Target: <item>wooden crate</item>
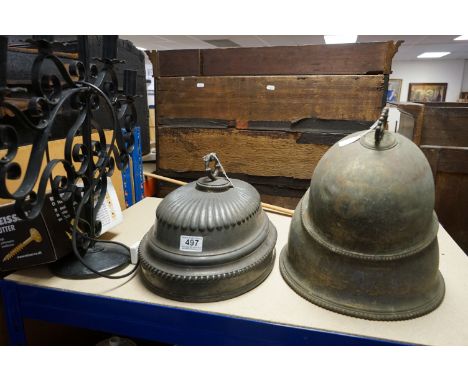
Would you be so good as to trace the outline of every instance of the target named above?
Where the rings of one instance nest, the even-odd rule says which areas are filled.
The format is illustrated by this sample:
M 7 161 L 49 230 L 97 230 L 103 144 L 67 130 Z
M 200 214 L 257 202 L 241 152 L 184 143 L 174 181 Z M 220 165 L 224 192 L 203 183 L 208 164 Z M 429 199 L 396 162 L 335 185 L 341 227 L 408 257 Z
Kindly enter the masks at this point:
M 388 41 L 371 43 L 352 44 L 291 46 L 248 48 L 207 49 L 172 50 L 153 53 L 150 57 L 153 63 L 155 76 L 159 77 L 176 76 L 216 76 L 249 75 L 292 75 L 315 74 L 390 74 L 392 59 L 401 42 Z
M 467 126 L 468 116 L 468 105 L 461 103 L 398 103 L 394 105 L 401 111 L 411 115 L 414 119 L 414 128 L 412 136 L 413 141 L 419 145 L 434 145 L 445 146 L 468 147 L 468 130 Z
M 400 110 L 410 114 L 414 118 L 412 139 L 418 144 L 427 157 L 434 175 L 436 199 L 435 204 L 435 210 L 442 225 L 466 253 L 468 253 L 468 105 L 452 103 L 431 103 L 427 104 L 405 103 L 396 105 Z
M 327 150 L 329 146 L 324 144 L 311 144 L 310 141 L 302 144 L 300 142 L 305 133 L 298 132 L 241 130 L 230 128 L 218 128 L 208 129 L 204 128 L 172 127 L 160 127 L 158 131 L 159 149 L 158 169 L 182 173 L 197 172 L 203 171 L 203 163 L 201 158 L 207 153 L 213 151 L 217 153 L 227 171 L 232 174 L 242 174 L 259 177 L 269 177 L 301 179 L 310 179 L 315 165 L 321 157 Z M 285 184 L 286 179 L 276 179 L 276 181 Z
M 264 199 L 293 209 L 309 185 L 314 168 L 329 146 L 350 133 L 368 128 L 378 118 L 386 100 L 386 91 L 392 58 L 399 44 L 388 43 L 348 44 L 341 46 L 318 46 L 220 49 L 160 52 L 151 56 L 156 75 L 157 173 L 189 181 L 202 174 L 203 166 L 201 157 L 209 152 L 217 152 L 226 170 L 230 175 L 253 183 Z M 160 188 L 160 197 L 171 188 L 166 185 Z
M 378 117 L 385 101 L 383 97 L 386 80 L 384 75 L 309 75 L 305 76 L 250 76 L 222 77 L 169 77 L 161 78 L 157 81 L 158 125 L 165 124 L 165 119 L 196 119 L 238 121 L 244 122 L 253 121 L 282 121 L 295 122 L 307 118 L 312 118 L 328 120 L 371 121 Z

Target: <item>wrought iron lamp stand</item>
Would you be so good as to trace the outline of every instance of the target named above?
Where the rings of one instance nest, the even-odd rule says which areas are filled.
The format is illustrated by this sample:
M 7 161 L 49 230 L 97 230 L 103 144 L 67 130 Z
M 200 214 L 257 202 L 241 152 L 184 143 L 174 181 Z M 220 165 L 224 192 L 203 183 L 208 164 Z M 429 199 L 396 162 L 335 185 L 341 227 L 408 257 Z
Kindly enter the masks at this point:
M 26 42 L 38 52 L 31 69 L 31 84 L 32 96 L 28 98 L 28 108 L 22 111 L 12 100 L 12 96 L 25 91 L 25 89 L 7 87 L 7 67 L 8 39 L 0 35 L 0 197 L 14 200 L 16 213 L 23 219 L 33 219 L 39 215 L 49 187 L 55 200 L 61 200 L 74 215 L 70 221 L 73 247 L 75 256 L 67 256 L 51 265 L 52 271 L 59 276 L 78 279 L 95 277 L 99 275 L 114 278 L 111 274 L 125 267 L 130 261 L 129 249 L 121 244 L 96 239 L 101 230 L 101 223 L 96 217 L 107 191 L 107 177 L 111 176 L 116 165 L 120 171 L 128 165 L 134 142 L 133 132 L 136 122 L 134 100 L 136 89 L 136 71 L 124 70 L 123 92 L 119 94 L 119 86 L 114 66 L 124 62 L 117 60 L 117 36 L 103 36 L 102 58 L 90 59 L 87 36 L 78 36 L 79 60 L 66 65 L 53 52 L 64 45 L 53 40 L 52 36 L 35 36 Z M 73 112 L 74 120 L 67 129 L 63 158 L 51 159 L 48 152 L 49 139 L 57 124 L 57 116 L 65 110 Z M 17 126 L 33 131 L 34 137 L 30 158 L 24 170 L 16 160 L 19 143 Z M 98 113 L 105 116 L 106 126 L 102 126 L 95 120 Z M 20 185 L 12 192 L 9 183 L 13 180 L 20 180 Z M 107 142 L 105 129 L 113 132 L 111 141 Z M 47 162 L 45 168 L 40 168 L 45 155 Z

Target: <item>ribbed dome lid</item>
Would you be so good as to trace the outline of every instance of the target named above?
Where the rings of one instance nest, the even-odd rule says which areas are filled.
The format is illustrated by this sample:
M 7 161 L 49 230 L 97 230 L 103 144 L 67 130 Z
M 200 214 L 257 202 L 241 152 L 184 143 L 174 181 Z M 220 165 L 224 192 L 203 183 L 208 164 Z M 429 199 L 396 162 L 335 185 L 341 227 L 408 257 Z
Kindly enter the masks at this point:
M 174 229 L 185 231 L 199 232 L 228 229 L 244 222 L 252 217 L 260 209 L 260 197 L 257 191 L 250 185 L 240 180 L 233 180 L 231 184 L 226 178 L 218 178 L 214 181 L 207 177 L 203 177 L 197 181 L 182 187 L 169 194 L 161 203 L 156 212 L 157 224 L 166 225 Z
M 218 178 L 213 181 L 206 177 L 179 188 L 168 195 L 157 208 L 153 242 L 158 246 L 167 251 L 180 254 L 187 254 L 186 250 L 180 248 L 180 236 L 190 236 L 203 237 L 203 246 L 202 250 L 204 256 L 214 256 L 235 251 L 248 252 L 252 246 L 259 245 L 265 238 L 268 232 L 268 220 L 261 207 L 260 195 L 252 186 L 245 182 L 236 179 L 230 180 L 228 184 L 225 178 Z
M 260 194 L 253 187 L 244 181 L 228 178 L 215 154 L 211 153 L 205 160 L 207 175 L 172 192 L 157 207 L 155 223 L 140 243 L 139 254 L 144 277 L 151 288 L 161 295 L 178 300 L 187 301 L 216 301 L 234 297 L 251 289 L 263 281 L 270 272 L 273 266 L 275 254 L 276 231 L 261 206 Z M 213 160 L 217 163 L 217 169 L 213 172 L 207 163 Z M 223 171 L 224 176 L 217 176 L 218 167 Z

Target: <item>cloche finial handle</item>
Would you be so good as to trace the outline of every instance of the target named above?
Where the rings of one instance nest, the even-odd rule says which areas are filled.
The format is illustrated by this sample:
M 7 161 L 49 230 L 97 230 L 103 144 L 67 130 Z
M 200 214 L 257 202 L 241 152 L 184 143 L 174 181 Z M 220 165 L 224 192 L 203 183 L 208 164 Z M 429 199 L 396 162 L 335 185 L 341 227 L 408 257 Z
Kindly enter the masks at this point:
M 379 118 L 377 126 L 375 132 L 375 141 L 376 145 L 379 144 L 383 136 L 388 117 L 389 112 L 389 108 L 385 107 L 382 111 L 380 118 Z
M 232 182 L 227 175 L 218 157 L 217 158 L 217 154 L 212 152 L 204 156 L 203 158 L 205 165 L 205 171 L 207 175 L 210 179 L 214 181 L 217 177 L 219 173 L 219 171 L 221 171 L 225 178 L 228 180 L 232 187 L 234 187 L 233 183 Z M 213 169 L 210 165 L 211 161 L 215 163 L 215 167 Z

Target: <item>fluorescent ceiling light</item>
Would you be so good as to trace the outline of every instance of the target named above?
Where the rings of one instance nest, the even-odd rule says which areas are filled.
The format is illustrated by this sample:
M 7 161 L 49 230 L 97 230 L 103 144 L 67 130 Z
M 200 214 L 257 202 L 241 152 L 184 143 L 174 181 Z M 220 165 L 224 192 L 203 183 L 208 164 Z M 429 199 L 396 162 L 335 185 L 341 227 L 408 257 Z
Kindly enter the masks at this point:
M 351 43 L 355 43 L 357 40 L 357 35 L 324 35 L 324 39 L 326 44 L 334 44 Z
M 136 46 L 136 48 L 140 50 L 144 51 L 148 50 L 145 48 Z
M 417 58 L 439 58 L 450 54 L 452 52 L 426 52 L 417 56 Z
M 457 37 L 453 40 L 468 40 L 468 35 L 462 35 Z

